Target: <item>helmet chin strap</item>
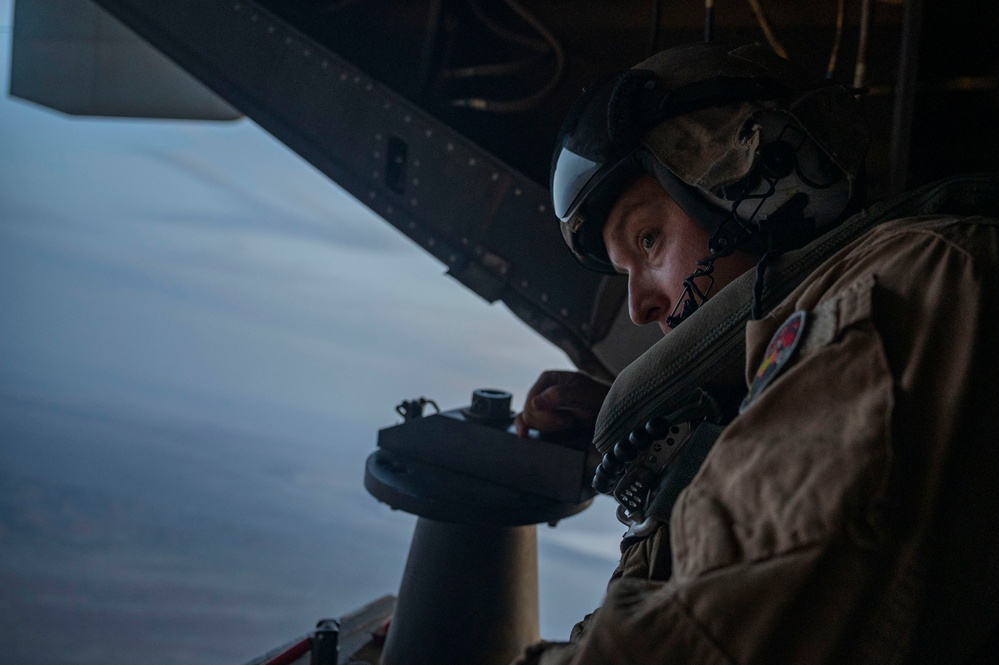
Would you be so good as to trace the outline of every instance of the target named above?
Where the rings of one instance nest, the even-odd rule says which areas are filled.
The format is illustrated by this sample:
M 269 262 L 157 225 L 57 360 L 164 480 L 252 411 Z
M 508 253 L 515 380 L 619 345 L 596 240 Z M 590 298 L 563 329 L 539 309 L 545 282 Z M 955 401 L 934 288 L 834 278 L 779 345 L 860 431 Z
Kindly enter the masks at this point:
M 739 218 L 735 211 L 744 197 L 735 202 L 727 219 L 715 229 L 708 241 L 709 255 L 699 260 L 694 271 L 683 280 L 684 290 L 666 321 L 668 328 L 673 329 L 689 317 L 710 297 L 714 282 L 713 274 L 716 260 L 730 255 L 753 239 L 755 234 L 747 222 Z M 725 227 L 732 220 L 740 227 L 740 232 L 734 241 L 730 241 Z M 703 289 L 698 284 L 697 279 L 707 279 L 707 284 Z
M 697 262 L 695 270 L 683 280 L 684 290 L 666 321 L 669 328 L 673 329 L 689 317 L 710 297 L 714 282 L 713 273 L 716 260 L 728 256 L 754 239 L 761 237 L 765 239 L 765 250 L 756 266 L 756 275 L 753 288 L 752 319 L 762 318 L 762 294 L 766 269 L 784 250 L 775 240 L 775 234 L 789 222 L 796 222 L 799 227 L 804 220 L 804 209 L 808 202 L 808 196 L 799 192 L 793 196 L 763 222 L 742 221 L 734 212 L 743 199 L 737 200 L 733 205 L 733 212 L 729 219 L 733 220 L 741 226 L 743 231 L 734 243 L 718 242 L 724 225 L 718 228 L 709 240 L 710 255 Z M 707 278 L 706 287 L 698 285 L 697 280 Z
M 671 330 L 681 323 L 698 309 L 710 296 L 714 281 L 712 274 L 714 270 L 714 262 L 720 255 L 713 254 L 698 261 L 696 269 L 684 279 L 684 291 L 666 320 L 667 325 Z M 707 285 L 703 288 L 697 284 L 697 280 L 703 278 L 707 280 Z

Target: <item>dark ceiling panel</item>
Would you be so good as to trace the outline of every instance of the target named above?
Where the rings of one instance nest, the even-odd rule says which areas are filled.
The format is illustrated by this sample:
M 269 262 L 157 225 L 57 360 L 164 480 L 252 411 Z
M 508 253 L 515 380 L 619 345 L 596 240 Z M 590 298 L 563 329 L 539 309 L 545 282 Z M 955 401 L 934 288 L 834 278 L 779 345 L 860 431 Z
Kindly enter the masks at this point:
M 704 32 L 704 3 L 619 0 L 264 0 L 96 0 L 126 24 L 448 266 L 449 273 L 489 301 L 502 300 L 527 323 L 565 350 L 580 367 L 599 374 L 608 373 L 591 351 L 597 342 L 593 328 L 600 278 L 579 268 L 564 249 L 548 205 L 547 182 L 550 156 L 561 119 L 584 85 L 644 58 L 651 48 L 653 8 L 660 7 L 657 47 L 701 40 Z M 958 4 L 935 0 L 910 0 L 908 7 L 925 7 L 913 58 L 900 60 L 919 72 L 907 77 L 899 66 L 906 11 L 902 2 L 873 1 L 863 83 L 870 93 L 863 99 L 874 137 L 868 165 L 874 196 L 887 194 L 891 180 L 911 186 L 966 168 L 999 168 L 997 53 L 992 39 L 997 15 L 995 0 L 970 0 Z M 797 62 L 820 74 L 825 71 L 835 39 L 836 3 L 820 0 L 766 0 L 771 31 Z M 764 32 L 746 2 L 716 6 L 714 38 L 732 43 L 764 40 Z M 850 3 L 833 78 L 853 84 L 860 36 L 857 7 Z M 897 82 L 912 79 L 907 104 L 897 104 Z M 891 141 L 893 124 L 904 140 Z

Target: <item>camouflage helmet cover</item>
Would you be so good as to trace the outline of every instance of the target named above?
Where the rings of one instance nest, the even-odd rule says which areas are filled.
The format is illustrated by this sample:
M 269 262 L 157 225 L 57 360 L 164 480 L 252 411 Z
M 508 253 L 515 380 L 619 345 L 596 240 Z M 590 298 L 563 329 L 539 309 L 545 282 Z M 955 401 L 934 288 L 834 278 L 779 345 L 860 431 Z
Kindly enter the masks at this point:
M 811 79 L 796 67 L 759 44 L 733 48 L 717 44 L 695 44 L 665 50 L 585 93 L 571 110 L 562 128 L 553 161 L 551 182 L 553 202 L 567 245 L 585 266 L 603 272 L 613 272 L 600 236 L 606 216 L 623 186 L 642 172 L 654 175 L 687 214 L 714 233 L 732 214 L 733 207 L 724 190 L 750 176 L 761 160 L 761 113 L 779 114 L 782 122 L 791 124 L 816 147 L 815 153 L 844 176 L 839 199 L 857 200 L 868 139 L 858 101 L 845 89 L 828 81 Z M 837 210 L 796 235 L 794 244 L 799 246 L 842 217 Z M 775 198 L 772 209 L 786 199 Z M 845 209 L 846 204 L 838 200 L 835 205 Z

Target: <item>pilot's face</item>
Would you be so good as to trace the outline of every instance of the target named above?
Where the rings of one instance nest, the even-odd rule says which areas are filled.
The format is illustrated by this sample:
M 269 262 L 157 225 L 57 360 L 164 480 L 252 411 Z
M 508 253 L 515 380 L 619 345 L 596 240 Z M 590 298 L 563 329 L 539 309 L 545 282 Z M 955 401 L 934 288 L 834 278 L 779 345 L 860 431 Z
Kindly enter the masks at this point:
M 671 331 L 666 322 L 684 291 L 683 280 L 695 270 L 697 261 L 708 255 L 709 233 L 690 218 L 675 202 L 654 178 L 646 175 L 639 178 L 622 192 L 609 214 L 603 230 L 603 237 L 609 258 L 617 271 L 628 276 L 629 311 L 632 321 L 639 325 L 657 322 L 664 333 Z M 756 263 L 749 254 L 738 254 L 716 261 L 711 296 Z M 707 279 L 697 284 L 703 289 L 707 289 Z

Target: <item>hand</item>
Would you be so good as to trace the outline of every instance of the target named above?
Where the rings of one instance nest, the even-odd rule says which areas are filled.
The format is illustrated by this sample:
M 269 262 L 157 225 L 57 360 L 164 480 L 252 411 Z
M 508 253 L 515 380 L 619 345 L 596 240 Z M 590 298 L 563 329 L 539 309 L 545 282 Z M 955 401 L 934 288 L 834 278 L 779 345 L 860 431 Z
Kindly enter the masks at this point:
M 547 641 L 543 640 L 527 646 L 522 654 L 511 663 L 511 665 L 536 665 L 544 651 L 551 643 Z
M 582 426 L 592 429 L 604 399 L 609 391 L 609 386 L 579 372 L 549 370 L 542 373 L 528 393 L 523 411 L 515 418 L 515 426 L 519 436 L 526 437 L 529 427 L 544 432 L 559 432 Z
M 542 641 L 535 644 L 529 645 L 524 651 L 511 665 L 565 665 L 569 663 L 576 651 L 576 645 L 572 643 Z

